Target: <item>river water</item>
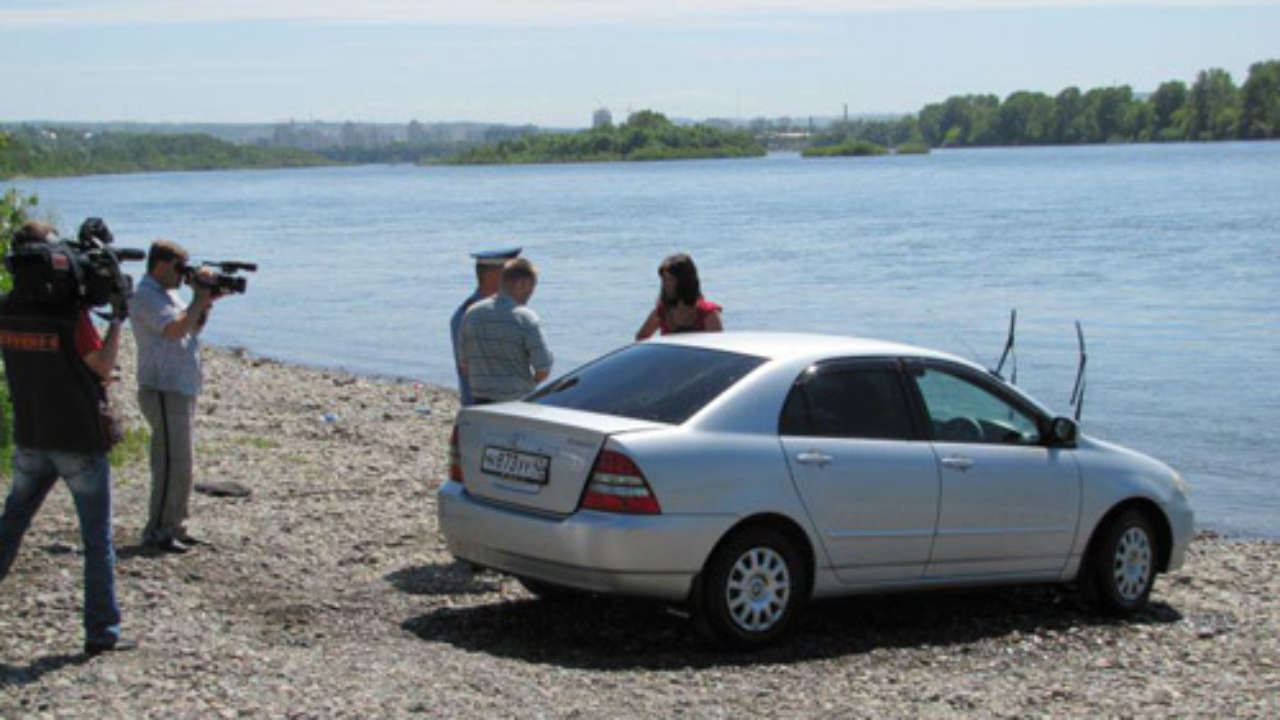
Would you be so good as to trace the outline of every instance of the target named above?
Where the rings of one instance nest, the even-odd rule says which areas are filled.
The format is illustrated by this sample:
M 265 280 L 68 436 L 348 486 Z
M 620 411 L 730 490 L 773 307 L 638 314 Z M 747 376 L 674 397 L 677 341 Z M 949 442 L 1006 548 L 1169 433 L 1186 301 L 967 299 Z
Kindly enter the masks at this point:
M 67 233 L 89 214 L 105 217 L 121 245 L 144 248 L 158 236 L 178 240 L 198 259 L 247 259 L 261 264 L 245 295 L 219 301 L 205 339 L 285 360 L 453 385 L 447 319 L 474 284 L 469 250 L 520 244 L 543 273 L 531 305 L 539 312 L 556 360 L 554 375 L 629 341 L 657 296 L 657 263 L 672 251 L 688 251 L 698 263 L 705 295 L 723 305 L 726 328 L 800 330 L 884 337 L 943 349 L 992 366 L 1002 349 L 1010 308 L 1018 309 L 1018 380 L 1033 395 L 1064 414 L 1078 359 L 1073 321 L 1081 321 L 1088 345 L 1088 388 L 1083 417 L 1084 431 L 1152 454 L 1178 468 L 1191 483 L 1199 524 L 1237 535 L 1280 537 L 1280 472 L 1266 463 L 1280 441 L 1280 142 L 934 151 L 928 156 L 804 160 L 791 153 L 741 160 L 499 167 L 371 166 L 289 170 L 148 174 L 14 181 Z

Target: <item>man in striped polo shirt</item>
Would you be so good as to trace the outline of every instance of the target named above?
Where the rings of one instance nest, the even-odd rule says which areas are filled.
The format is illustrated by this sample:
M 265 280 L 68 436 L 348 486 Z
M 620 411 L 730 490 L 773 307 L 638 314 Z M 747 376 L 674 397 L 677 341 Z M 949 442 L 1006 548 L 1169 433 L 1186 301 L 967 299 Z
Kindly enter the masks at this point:
M 537 269 L 525 257 L 506 261 L 503 268 L 499 293 L 475 303 L 464 314 L 461 330 L 461 368 L 469 383 L 474 405 L 518 399 L 524 396 L 549 376 L 553 358 L 546 345 L 537 314 L 525 305 L 533 293 L 537 282 Z

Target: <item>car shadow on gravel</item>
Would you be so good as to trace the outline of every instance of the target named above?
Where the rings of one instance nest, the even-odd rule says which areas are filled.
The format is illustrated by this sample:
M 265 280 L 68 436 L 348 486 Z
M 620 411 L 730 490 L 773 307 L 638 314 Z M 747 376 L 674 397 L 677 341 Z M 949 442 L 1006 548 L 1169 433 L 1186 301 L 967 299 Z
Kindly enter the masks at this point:
M 401 592 L 413 595 L 452 595 L 481 594 L 495 592 L 499 589 L 501 576 L 491 573 L 476 573 L 469 564 L 461 561 L 417 566 L 396 571 L 383 577 Z
M 978 643 L 1007 636 L 1065 634 L 1097 626 L 1178 623 L 1182 614 L 1163 602 L 1152 602 L 1145 611 L 1123 621 L 1088 613 L 1069 590 L 1054 585 L 853 597 L 810 604 L 780 643 L 752 653 L 729 652 L 713 647 L 697 633 L 692 621 L 666 611 L 654 602 L 597 596 L 577 596 L 547 600 L 521 599 L 474 606 L 441 608 L 403 621 L 402 627 L 425 641 L 450 643 L 458 648 L 533 662 L 592 669 L 649 670 L 780 663 L 860 654 L 883 648 L 949 648 L 961 653 L 973 651 Z

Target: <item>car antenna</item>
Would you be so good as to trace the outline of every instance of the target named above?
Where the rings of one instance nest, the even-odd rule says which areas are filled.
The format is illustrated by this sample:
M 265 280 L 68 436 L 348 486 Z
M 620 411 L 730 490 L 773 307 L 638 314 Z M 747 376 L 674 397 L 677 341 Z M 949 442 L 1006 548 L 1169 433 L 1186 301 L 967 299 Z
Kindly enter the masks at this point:
M 1010 318 L 1009 329 L 1005 346 L 997 366 L 993 372 L 997 377 L 1002 377 L 1000 374 L 1006 359 L 1012 354 L 1013 358 L 1011 377 L 1010 383 L 1016 384 L 1017 380 L 1017 369 L 1016 352 L 1014 351 L 1016 322 L 1016 308 L 1011 309 Z
M 1070 399 L 1070 404 L 1074 406 L 1074 418 L 1078 423 L 1081 415 L 1086 384 L 1085 374 L 1087 359 L 1086 347 L 1080 322 L 1076 320 L 1075 324 L 1078 339 L 1079 351 L 1079 363 L 1074 387 Z

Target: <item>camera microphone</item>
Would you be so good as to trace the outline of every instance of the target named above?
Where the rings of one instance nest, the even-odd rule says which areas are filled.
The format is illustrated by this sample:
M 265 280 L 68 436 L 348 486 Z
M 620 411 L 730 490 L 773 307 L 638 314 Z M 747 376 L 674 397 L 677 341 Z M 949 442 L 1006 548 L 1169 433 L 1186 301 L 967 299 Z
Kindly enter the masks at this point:
M 130 248 L 111 248 L 111 252 L 115 254 L 118 259 L 128 261 L 136 261 L 146 259 L 147 253 L 142 250 Z

